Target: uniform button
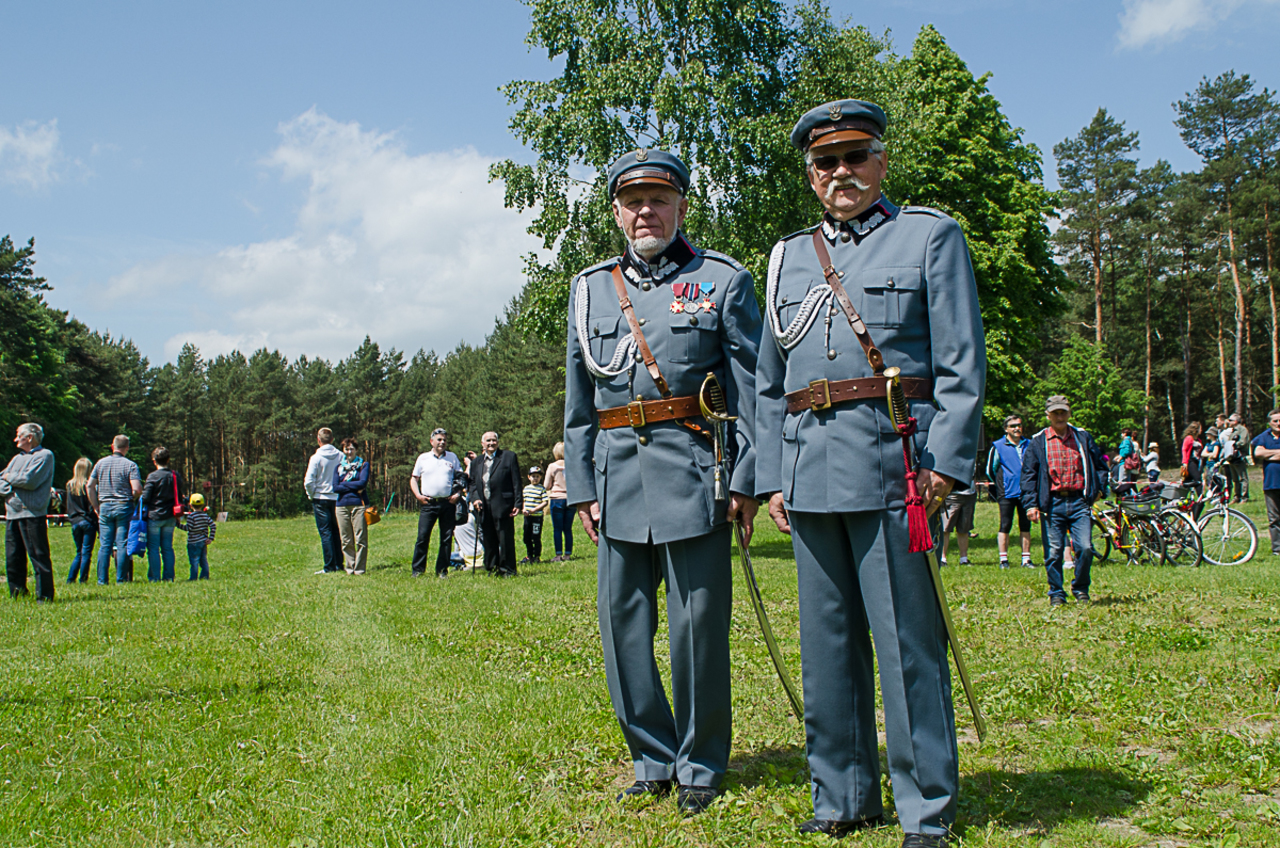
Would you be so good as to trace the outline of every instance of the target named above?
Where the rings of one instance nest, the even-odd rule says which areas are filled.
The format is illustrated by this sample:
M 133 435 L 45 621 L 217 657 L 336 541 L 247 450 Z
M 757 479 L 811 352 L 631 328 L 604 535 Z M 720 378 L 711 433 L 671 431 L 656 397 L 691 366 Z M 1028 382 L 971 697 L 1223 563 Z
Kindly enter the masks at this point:
M 638 320 L 638 324 L 642 326 L 643 326 L 647 323 L 647 319 L 643 318 L 639 318 Z
M 896 284 L 893 279 L 889 279 L 886 284 L 888 288 L 892 289 L 896 287 Z
M 594 328 L 594 333 L 595 337 L 600 335 L 600 330 L 598 326 Z
M 841 233 L 840 237 L 841 243 L 848 243 L 852 237 L 850 233 L 846 231 Z
M 827 356 L 829 360 L 834 360 L 837 355 L 837 351 L 833 349 L 827 351 Z
M 637 394 L 636 399 L 636 401 L 643 401 L 643 395 L 639 394 Z
M 780 303 L 784 305 L 788 303 L 788 296 L 784 295 L 780 300 Z
M 644 291 L 648 291 L 652 288 L 651 283 L 647 282 L 643 282 L 641 286 Z
M 642 435 L 638 438 L 640 445 L 647 445 L 650 439 L 646 436 Z
M 689 320 L 691 326 L 697 326 L 699 322 L 696 316 L 691 316 Z

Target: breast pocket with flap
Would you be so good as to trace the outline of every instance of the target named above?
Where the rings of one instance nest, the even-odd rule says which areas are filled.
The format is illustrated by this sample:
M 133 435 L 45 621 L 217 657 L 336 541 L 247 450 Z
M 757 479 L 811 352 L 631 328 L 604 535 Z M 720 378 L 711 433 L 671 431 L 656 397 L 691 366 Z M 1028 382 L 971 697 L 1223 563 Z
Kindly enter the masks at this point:
M 895 327 L 918 320 L 924 316 L 922 276 L 919 266 L 868 268 L 857 274 L 862 291 L 860 314 L 868 326 Z

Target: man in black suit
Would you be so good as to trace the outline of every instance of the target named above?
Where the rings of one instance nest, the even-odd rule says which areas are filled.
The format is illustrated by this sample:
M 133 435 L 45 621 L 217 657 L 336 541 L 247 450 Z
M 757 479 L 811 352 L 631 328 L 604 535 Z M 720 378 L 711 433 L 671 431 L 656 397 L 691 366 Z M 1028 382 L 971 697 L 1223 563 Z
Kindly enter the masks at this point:
M 490 430 L 482 438 L 483 453 L 472 463 L 470 471 L 470 489 L 473 507 L 479 511 L 480 526 L 485 553 L 485 569 L 501 577 L 516 575 L 516 567 L 514 517 L 520 514 L 523 505 L 520 464 L 515 452 L 498 449 L 499 436 Z

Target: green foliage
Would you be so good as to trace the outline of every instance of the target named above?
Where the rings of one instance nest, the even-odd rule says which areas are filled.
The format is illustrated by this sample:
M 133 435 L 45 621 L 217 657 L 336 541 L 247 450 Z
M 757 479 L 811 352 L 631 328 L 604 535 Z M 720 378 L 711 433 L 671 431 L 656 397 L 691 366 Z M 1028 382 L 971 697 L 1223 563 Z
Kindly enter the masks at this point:
M 505 182 L 507 205 L 539 212 L 530 229 L 554 254 L 548 263 L 526 258 L 527 283 L 517 327 L 549 341 L 563 338 L 569 283 L 577 271 L 620 252 L 623 245 L 605 198 L 605 171 L 614 158 L 640 145 L 674 150 L 695 172 L 686 231 L 695 244 L 727 253 L 744 263 L 763 287 L 768 254 L 777 238 L 812 224 L 822 212 L 805 177 L 802 158 L 789 142 L 789 130 L 803 113 L 825 101 L 854 97 L 879 102 L 890 114 L 888 194 L 898 199 L 937 207 L 957 218 L 969 239 L 992 356 L 1002 365 L 987 389 L 994 421 L 1017 402 L 1034 380 L 1027 358 L 1038 348 L 1037 330 L 1064 305 L 1056 293 L 1062 278 L 1053 260 L 1044 219 L 1053 212 L 1051 195 L 1040 184 L 1040 151 L 1022 142 L 981 79 L 975 79 L 934 28 L 923 28 L 908 58 L 893 55 L 890 43 L 860 27 L 834 24 L 825 6 L 813 1 L 793 10 L 769 1 L 536 0 L 528 43 L 564 65 L 560 76 L 548 82 L 517 81 L 503 89 L 519 108 L 510 128 L 538 157 L 534 165 L 500 162 L 490 175 Z
M 1123 375 L 1107 357 L 1105 347 L 1073 334 L 1068 338 L 1066 346 L 1057 362 L 1050 367 L 1047 377 L 1037 388 L 1036 395 L 1038 400 L 1057 394 L 1065 395 L 1070 402 L 1073 424 L 1090 432 L 1102 444 L 1113 445 L 1117 443 L 1120 430 L 1126 427 L 1139 427 L 1140 423 L 1136 416 L 1145 404 L 1142 392 L 1129 386 Z
M 212 580 L 195 583 L 62 586 L 52 610 L 28 600 L 0 604 L 0 631 L 22 635 L 0 643 L 0 717 L 8 734 L 0 752 L 0 844 L 19 846 L 70 845 L 407 846 L 809 846 L 826 843 L 794 832 L 812 813 L 804 729 L 788 712 L 742 582 L 735 580 L 732 613 L 733 741 L 724 797 L 704 815 L 683 820 L 672 800 L 619 807 L 612 797 L 634 778 L 604 682 L 596 617 L 594 548 L 580 536 L 573 562 L 525 567 L 513 582 L 457 574 L 446 580 L 411 580 L 408 571 L 416 517 L 395 515 L 370 530 L 370 574 L 312 576 L 320 557 L 311 519 L 223 523 L 210 550 Z M 1094 605 L 1048 610 L 1042 570 L 996 569 L 996 506 L 982 502 L 970 551 L 974 567 L 944 569 L 953 615 L 990 727 L 988 741 L 978 744 L 958 685 L 953 692 L 960 756 L 959 835 L 965 847 L 1194 845 L 1280 847 L 1280 737 L 1272 723 L 1280 681 L 1274 657 L 1280 617 L 1272 561 L 1215 569 L 1108 567 L 1094 571 Z M 779 643 L 793 676 L 800 670 L 795 575 L 790 542 L 760 518 L 753 548 L 755 568 Z M 887 828 L 856 836 L 858 846 L 897 848 L 903 839 L 885 777 Z M 69 527 L 50 529 L 56 564 L 72 558 Z M 666 667 L 666 619 L 658 620 L 656 646 L 660 667 Z M 1261 523 L 1263 504 L 1245 505 Z

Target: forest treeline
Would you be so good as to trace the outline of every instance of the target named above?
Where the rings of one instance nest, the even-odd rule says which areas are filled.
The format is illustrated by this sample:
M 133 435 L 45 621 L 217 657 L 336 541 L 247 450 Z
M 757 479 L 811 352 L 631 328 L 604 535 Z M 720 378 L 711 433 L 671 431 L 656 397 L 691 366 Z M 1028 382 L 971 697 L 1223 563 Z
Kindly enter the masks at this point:
M 380 505 L 409 503 L 408 479 L 417 455 L 428 448 L 431 429 L 448 428 L 455 450 L 479 449 L 482 433 L 493 428 L 525 460 L 546 465 L 563 426 L 563 351 L 530 341 L 512 327 L 510 310 L 502 316 L 482 347 L 461 344 L 442 358 L 422 350 L 410 357 L 366 339 L 356 351 L 336 364 L 303 356 L 292 361 L 277 351 L 233 352 L 206 359 L 194 345 L 185 345 L 175 362 L 153 367 L 132 342 L 95 331 L 42 301 L 49 284 L 34 272 L 34 242 L 17 249 L 7 237 L 0 239 L 0 429 L 7 433 L 24 420 L 35 420 L 46 428 L 45 444 L 57 455 L 57 485 L 69 478 L 76 458 L 105 456 L 114 434 L 128 434 L 135 448 L 130 455 L 146 472 L 153 446 L 169 447 L 173 466 L 219 510 L 236 517 L 292 516 L 308 505 L 301 483 L 319 426 L 331 427 L 339 439 L 354 436 L 371 467 L 370 499 Z
M 530 47 L 543 48 L 561 75 L 548 81 L 514 81 L 505 89 L 516 110 L 510 129 L 537 156 L 533 164 L 497 163 L 490 174 L 505 184 L 507 205 L 537 212 L 529 231 L 543 239 L 549 259 L 526 258 L 527 284 L 481 347 L 461 345 L 448 353 L 384 351 L 371 339 L 338 364 L 265 350 L 205 357 L 188 345 L 174 363 L 154 368 L 129 340 L 98 333 L 42 301 L 48 284 L 34 272 L 34 244 L 0 243 L 0 425 L 7 430 L 24 418 L 45 423 L 64 480 L 76 455 L 100 456 L 111 435 L 125 431 L 143 450 L 165 443 L 188 478 L 208 486 L 220 509 L 261 516 L 290 514 L 304 505 L 299 479 L 319 425 L 357 438 L 374 469 L 373 490 L 404 503 L 411 464 L 436 425 L 450 429 L 456 447 L 474 447 L 491 427 L 527 461 L 544 463 L 561 430 L 564 319 L 570 281 L 576 271 L 619 252 L 623 244 L 609 213 L 603 173 L 615 156 L 641 145 L 675 150 L 696 169 L 686 229 L 694 243 L 736 256 L 763 285 L 769 249 L 777 238 L 814 222 L 821 212 L 786 134 L 801 113 L 824 101 L 853 97 L 884 103 L 890 116 L 887 194 L 896 201 L 938 207 L 958 220 L 969 241 L 984 319 L 989 363 L 985 417 L 990 436 L 1010 411 L 1039 422 L 1047 393 L 1070 397 L 1075 420 L 1113 447 L 1120 427 L 1134 426 L 1174 461 L 1173 441 L 1189 421 L 1238 410 L 1255 433 L 1280 392 L 1276 250 L 1280 113 L 1274 92 L 1231 70 L 1208 78 L 1171 106 L 1171 118 L 1202 167 L 1179 174 L 1165 161 L 1139 166 L 1140 138 L 1104 108 L 1075 135 L 1054 146 L 1059 191 L 1044 187 L 1042 155 L 1007 118 L 988 89 L 930 25 L 921 29 L 908 55 L 861 27 L 835 23 L 820 2 L 790 6 L 765 0 L 702 4 L 697 22 L 680 13 L 683 5 L 617 0 L 606 16 L 592 0 L 545 0 L 531 8 Z

